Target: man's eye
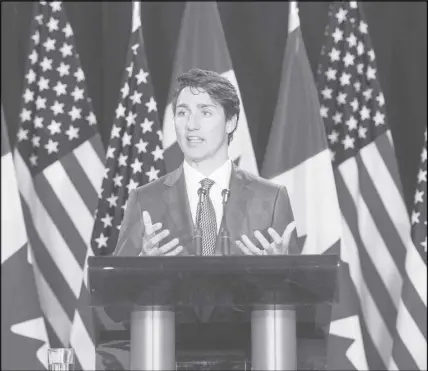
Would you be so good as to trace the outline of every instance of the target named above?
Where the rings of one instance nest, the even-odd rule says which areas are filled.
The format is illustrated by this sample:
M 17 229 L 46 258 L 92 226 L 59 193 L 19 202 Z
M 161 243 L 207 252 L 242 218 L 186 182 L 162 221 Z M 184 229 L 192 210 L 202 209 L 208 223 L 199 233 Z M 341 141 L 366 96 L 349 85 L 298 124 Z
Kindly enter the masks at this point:
M 177 114 L 178 117 L 184 117 L 186 113 L 185 111 L 178 111 Z
M 207 117 L 211 116 L 211 112 L 209 111 L 202 111 L 203 116 Z

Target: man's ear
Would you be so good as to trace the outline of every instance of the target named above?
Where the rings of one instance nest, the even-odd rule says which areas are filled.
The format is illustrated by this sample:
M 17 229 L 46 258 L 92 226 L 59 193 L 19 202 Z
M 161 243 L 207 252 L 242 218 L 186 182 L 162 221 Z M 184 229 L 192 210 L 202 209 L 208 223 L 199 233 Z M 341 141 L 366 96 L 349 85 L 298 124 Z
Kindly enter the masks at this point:
M 229 134 L 234 131 L 237 125 L 237 117 L 235 114 L 232 118 L 227 121 L 226 126 L 226 132 Z

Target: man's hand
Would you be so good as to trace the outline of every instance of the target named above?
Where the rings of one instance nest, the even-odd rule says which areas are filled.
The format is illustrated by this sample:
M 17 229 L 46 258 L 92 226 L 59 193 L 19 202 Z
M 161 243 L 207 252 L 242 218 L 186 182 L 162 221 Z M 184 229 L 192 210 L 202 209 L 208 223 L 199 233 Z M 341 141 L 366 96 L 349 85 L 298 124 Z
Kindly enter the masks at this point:
M 144 232 L 143 241 L 142 252 L 138 255 L 141 256 L 147 255 L 148 256 L 171 255 L 176 255 L 180 254 L 183 249 L 182 245 L 177 246 L 179 242 L 178 237 L 165 244 L 159 247 L 159 243 L 164 239 L 171 233 L 166 229 L 157 234 L 155 233 L 163 228 L 161 223 L 152 224 L 151 218 L 149 212 L 143 211 Z
M 273 228 L 269 228 L 268 232 L 271 237 L 273 241 L 270 244 L 267 239 L 263 236 L 261 232 L 257 230 L 254 233 L 254 235 L 260 243 L 262 247 L 262 249 L 254 245 L 251 241 L 246 235 L 242 235 L 242 241 L 237 239 L 236 243 L 239 248 L 247 255 L 264 255 L 287 254 L 290 242 L 290 239 L 293 231 L 296 227 L 296 223 L 293 221 L 286 227 L 281 237 Z

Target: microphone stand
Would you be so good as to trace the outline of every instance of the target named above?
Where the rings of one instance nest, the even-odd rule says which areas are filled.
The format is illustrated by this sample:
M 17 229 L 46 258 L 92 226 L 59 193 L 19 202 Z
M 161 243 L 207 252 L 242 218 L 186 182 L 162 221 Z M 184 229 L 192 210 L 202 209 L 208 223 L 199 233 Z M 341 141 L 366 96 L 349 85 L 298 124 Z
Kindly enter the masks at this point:
M 220 235 L 222 252 L 224 256 L 226 256 L 230 255 L 230 236 L 227 228 L 226 219 L 226 206 L 228 199 L 230 195 L 230 191 L 227 189 L 223 189 L 221 195 L 222 193 L 223 201 L 223 212 L 221 226 L 222 226 Z
M 202 255 L 202 232 L 200 226 L 201 208 L 203 200 L 206 194 L 206 190 L 202 188 L 199 188 L 198 191 L 199 199 L 197 209 L 199 211 L 196 216 L 196 224 L 194 228 L 194 234 L 193 238 L 195 246 L 196 253 L 197 257 Z

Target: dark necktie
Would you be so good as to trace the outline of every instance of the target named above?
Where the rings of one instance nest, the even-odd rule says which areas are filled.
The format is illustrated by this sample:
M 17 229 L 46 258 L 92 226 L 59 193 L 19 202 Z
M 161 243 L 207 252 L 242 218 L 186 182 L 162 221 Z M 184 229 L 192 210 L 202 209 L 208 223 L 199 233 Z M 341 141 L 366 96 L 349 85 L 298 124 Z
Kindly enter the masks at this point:
M 201 218 L 199 224 L 201 229 L 202 237 L 202 255 L 213 255 L 215 248 L 217 231 L 216 216 L 214 208 L 211 200 L 209 194 L 210 189 L 214 183 L 214 181 L 208 178 L 206 178 L 200 181 L 202 188 L 206 190 L 206 194 L 202 201 L 201 206 L 198 202 L 197 214 L 195 214 Z

